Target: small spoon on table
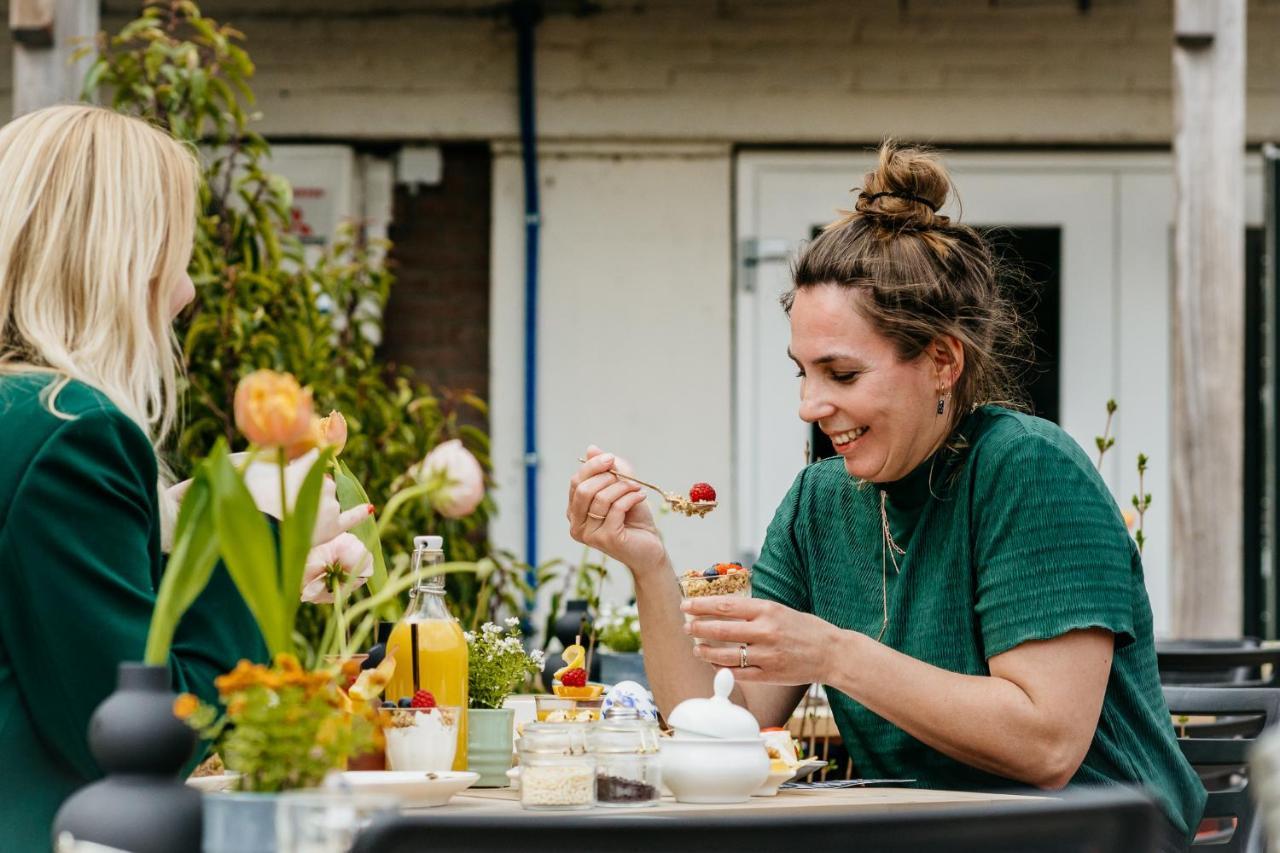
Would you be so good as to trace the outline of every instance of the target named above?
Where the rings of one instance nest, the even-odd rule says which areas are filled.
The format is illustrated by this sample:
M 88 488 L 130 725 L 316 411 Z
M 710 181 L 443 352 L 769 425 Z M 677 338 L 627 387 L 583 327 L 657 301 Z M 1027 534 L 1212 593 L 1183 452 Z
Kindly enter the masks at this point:
M 618 477 L 648 488 L 658 493 L 668 503 L 672 510 L 691 517 L 703 517 L 719 504 L 715 501 L 691 501 L 687 495 L 674 492 L 669 492 L 656 485 L 619 471 L 615 468 L 611 468 L 609 472 Z M 583 457 L 579 457 L 578 462 L 583 463 L 589 460 Z

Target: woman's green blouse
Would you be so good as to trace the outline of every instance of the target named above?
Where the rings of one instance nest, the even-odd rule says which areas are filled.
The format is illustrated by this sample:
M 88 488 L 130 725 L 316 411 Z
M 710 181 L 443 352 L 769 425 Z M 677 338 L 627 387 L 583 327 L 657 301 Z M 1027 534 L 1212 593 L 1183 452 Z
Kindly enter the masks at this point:
M 102 394 L 78 381 L 65 385 L 53 404 L 65 418 L 52 414 L 44 398 L 52 380 L 46 373 L 0 377 L 0 620 L 0 847 L 16 851 L 49 850 L 51 821 L 65 797 L 102 774 L 87 746 L 88 721 L 95 707 L 114 690 L 118 662 L 141 661 L 162 570 L 156 455 L 146 435 Z M 174 689 L 214 700 L 213 679 L 243 658 L 264 661 L 267 652 L 255 623 L 223 566 L 217 568 L 208 586 L 183 619 L 174 638 L 168 664 Z
M 753 576 L 754 594 L 818 616 L 835 625 L 876 637 L 884 620 L 883 584 L 887 598 L 888 622 L 881 643 L 950 672 L 989 676 L 988 659 L 1028 641 L 1053 638 L 1075 629 L 1102 627 L 1116 635 L 1115 656 L 1095 737 L 1071 784 L 1125 783 L 1147 786 L 1171 821 L 1190 836 L 1202 815 L 1206 791 L 1179 750 L 1158 677 L 1150 607 L 1140 557 L 1111 494 L 1082 449 L 1056 425 L 991 405 L 966 416 L 949 446 L 902 480 L 878 487 L 854 481 L 838 457 L 812 465 L 799 474 L 772 522 Z M 989 789 L 1020 784 L 965 765 L 931 748 L 837 690 L 827 688 L 835 720 L 859 774 L 874 778 L 913 778 L 922 788 Z M 880 488 L 887 492 L 886 513 L 893 539 L 904 550 L 895 569 L 883 543 Z M 995 716 L 983 724 L 999 728 Z

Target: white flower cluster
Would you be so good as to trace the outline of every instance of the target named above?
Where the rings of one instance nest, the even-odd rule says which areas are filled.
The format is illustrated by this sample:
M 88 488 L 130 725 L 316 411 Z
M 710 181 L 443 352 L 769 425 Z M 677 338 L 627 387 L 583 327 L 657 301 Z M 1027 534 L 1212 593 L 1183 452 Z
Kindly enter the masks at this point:
M 606 604 L 601 607 L 599 616 L 595 622 L 597 635 L 602 643 L 615 651 L 636 651 L 641 648 L 640 625 L 637 606 L 633 604 L 619 607 L 614 605 Z
M 638 609 L 636 605 L 632 604 L 619 607 L 611 604 L 603 604 L 601 608 L 599 618 L 595 624 L 600 628 L 617 628 L 626 626 L 638 631 Z

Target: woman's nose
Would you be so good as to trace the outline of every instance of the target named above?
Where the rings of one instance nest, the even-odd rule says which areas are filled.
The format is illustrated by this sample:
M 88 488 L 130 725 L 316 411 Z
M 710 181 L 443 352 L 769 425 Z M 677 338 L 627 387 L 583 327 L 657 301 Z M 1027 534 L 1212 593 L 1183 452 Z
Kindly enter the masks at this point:
M 810 389 L 811 382 L 802 381 L 801 385 L 799 415 L 802 420 L 809 423 L 815 423 L 833 413 L 834 408 L 817 389 Z

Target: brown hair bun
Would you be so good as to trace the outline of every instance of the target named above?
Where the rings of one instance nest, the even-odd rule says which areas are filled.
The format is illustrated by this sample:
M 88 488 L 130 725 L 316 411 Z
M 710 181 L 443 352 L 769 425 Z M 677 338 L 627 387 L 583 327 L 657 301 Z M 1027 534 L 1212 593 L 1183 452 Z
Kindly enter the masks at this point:
M 933 153 L 921 147 L 897 147 L 890 139 L 880 147 L 877 167 L 865 175 L 855 209 L 884 228 L 895 231 L 909 229 L 920 230 L 950 225 L 950 218 L 937 213 L 951 192 L 951 180 L 946 168 Z

